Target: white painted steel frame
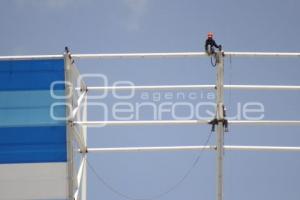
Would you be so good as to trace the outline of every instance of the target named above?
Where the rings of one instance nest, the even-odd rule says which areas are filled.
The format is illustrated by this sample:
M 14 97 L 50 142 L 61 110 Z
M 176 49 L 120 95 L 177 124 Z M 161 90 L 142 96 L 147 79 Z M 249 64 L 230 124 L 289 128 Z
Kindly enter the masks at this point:
M 76 115 L 81 107 L 82 107 L 82 102 L 83 102 L 86 95 L 87 95 L 87 91 L 84 91 L 79 97 L 77 101 L 76 107 L 72 110 L 72 116 L 73 120 L 76 116 Z
M 202 125 L 209 124 L 210 120 L 140 120 L 136 121 L 130 120 L 132 121 L 73 121 L 74 125 L 78 125 L 90 127 L 109 126 L 118 126 L 137 125 Z M 227 120 L 230 125 L 279 125 L 300 126 L 300 120 Z
M 88 91 L 101 91 L 105 90 L 110 91 L 118 91 L 137 90 L 172 90 L 185 89 L 189 90 L 200 89 L 213 89 L 216 87 L 213 85 L 164 85 L 160 86 L 106 86 L 102 87 L 90 86 L 87 87 Z M 80 90 L 80 88 L 76 88 L 76 90 Z
M 131 152 L 163 152 L 184 151 L 193 151 L 210 150 L 214 150 L 214 151 L 218 148 L 214 145 L 209 145 L 205 146 L 166 146 L 144 147 L 120 147 L 98 148 L 88 148 L 88 152 L 95 153 L 112 153 Z M 223 146 L 224 150 L 233 151 L 252 151 L 273 152 L 300 152 L 300 147 L 296 147 L 290 146 L 291 147 L 281 146 L 243 146 L 229 145 L 225 145 Z
M 189 125 L 195 124 L 193 125 L 200 124 L 207 124 L 210 122 L 207 120 L 140 120 L 136 121 L 74 121 L 73 123 L 74 125 L 78 125 L 90 127 L 95 127 L 112 126 L 131 125 L 184 125 L 191 124 Z
M 115 91 L 142 90 L 152 90 L 156 91 L 161 90 L 180 90 L 184 89 L 185 90 L 212 89 L 216 89 L 216 85 L 162 85 L 158 86 L 97 86 L 88 86 L 87 89 L 89 91 Z M 281 85 L 224 85 L 224 89 L 243 90 L 300 90 L 300 86 L 288 85 L 283 86 Z M 76 90 L 82 90 L 79 86 Z
M 81 189 L 81 200 L 87 200 L 87 151 L 87 127 L 82 127 L 82 131 L 84 143 L 86 151 L 83 153 L 83 157 L 85 162 L 85 165 L 83 167 L 83 171 Z M 83 120 L 87 120 L 87 95 L 85 95 L 83 102 L 83 110 L 82 114 Z
M 78 199 L 80 191 L 80 190 L 82 186 L 83 175 L 84 173 L 84 169 L 86 166 L 86 154 L 84 154 L 81 160 L 80 167 L 79 167 L 76 179 L 77 183 L 77 189 L 75 190 L 73 199 L 76 200 L 80 199 L 79 198 Z
M 197 148 L 209 150 L 213 149 L 217 151 L 217 173 L 216 175 L 217 183 L 216 200 L 223 200 L 223 158 L 224 150 L 244 150 L 267 151 L 299 151 L 300 148 L 296 147 L 261 147 L 253 146 L 249 147 L 243 146 L 224 146 L 224 129 L 223 122 L 219 121 L 224 119 L 223 105 L 224 88 L 229 89 L 267 90 L 299 90 L 300 86 L 287 86 L 265 85 L 224 85 L 223 76 L 224 78 L 224 68 L 223 57 L 220 52 L 217 55 L 217 80 L 216 85 L 177 85 L 173 86 L 169 85 L 163 86 L 124 86 L 116 87 L 112 86 L 102 87 L 87 87 L 87 90 L 107 90 L 111 91 L 116 90 L 163 90 L 186 89 L 216 89 L 217 97 L 216 102 L 217 100 L 216 118 L 219 120 L 217 128 L 216 146 L 201 146 Z M 174 124 L 208 124 L 208 121 L 203 120 L 182 120 L 174 121 L 163 120 L 159 121 L 128 121 L 124 122 L 116 121 L 80 121 L 74 122 L 74 124 L 85 126 L 112 125 L 151 125 Z M 116 59 L 125 58 L 147 58 L 174 57 L 186 57 L 203 56 L 206 54 L 193 54 L 185 55 L 180 53 L 178 54 L 166 54 L 162 55 L 156 54 L 119 54 L 109 55 L 111 54 L 101 55 L 89 54 L 79 58 L 118 58 Z M 300 121 L 243 121 L 231 121 L 228 123 L 235 124 L 260 125 L 300 125 Z M 283 57 L 300 56 L 300 54 L 274 53 L 256 53 L 252 55 L 245 53 L 228 53 L 225 55 L 238 56 L 276 56 Z M 154 147 L 134 148 L 133 146 L 130 150 L 139 151 L 143 150 L 154 151 L 186 149 L 191 149 L 194 147 Z M 114 151 L 130 151 L 128 149 L 120 148 L 118 149 L 114 149 Z M 90 147 L 89 151 L 100 151 Z M 101 149 L 106 152 L 110 149 Z
M 300 152 L 300 147 L 286 146 L 236 146 L 224 145 L 224 149 L 227 150 L 248 151 L 254 151 L 271 152 Z
M 215 56 L 216 62 L 217 77 L 216 78 L 216 107 L 216 115 L 215 117 L 218 121 L 217 125 L 216 140 L 216 153 L 217 151 L 216 160 L 216 199 L 219 200 L 223 200 L 223 191 L 224 187 L 223 186 L 223 182 L 224 175 L 223 177 L 224 150 L 223 145 L 224 147 L 224 125 L 222 119 L 223 121 L 225 117 L 224 108 L 224 75 L 224 63 L 223 56 L 221 52 L 217 52 Z
M 207 57 L 207 54 L 204 52 L 168 52 L 166 53 L 128 53 L 96 54 L 72 54 L 72 57 L 76 59 L 127 59 L 158 58 L 182 58 L 203 57 Z M 225 56 L 240 57 L 286 57 L 291 58 L 295 57 L 296 58 L 300 57 L 300 53 L 296 52 L 225 52 Z M 65 57 L 62 55 L 19 55 L 21 56 L 0 56 L 0 61 L 15 60 L 30 60 L 51 59 L 61 59 Z
M 68 153 L 69 193 L 70 199 L 77 199 L 79 195 L 79 191 L 81 188 L 81 199 L 86 200 L 86 184 L 87 172 L 86 174 L 87 151 L 82 151 L 87 149 L 87 126 L 110 125 L 167 125 L 190 124 L 208 124 L 209 121 L 203 120 L 183 120 L 173 121 L 169 120 L 151 121 L 87 121 L 87 109 L 84 105 L 83 112 L 83 117 L 82 121 L 75 121 L 67 126 Z M 272 152 L 277 151 L 297 152 L 300 151 L 300 147 L 249 146 L 229 146 L 221 144 L 222 137 L 218 138 L 217 146 L 204 146 L 158 147 L 130 147 L 108 148 L 88 148 L 88 152 L 121 152 L 128 151 L 132 152 L 139 151 L 166 151 L 189 150 L 215 150 L 222 149 L 218 153 L 218 174 L 217 199 L 222 200 L 222 195 L 223 181 L 219 179 L 222 173 L 222 168 L 220 168 L 220 162 L 222 150 L 261 151 L 268 151 Z M 128 90 L 132 89 L 141 90 L 163 90 L 186 89 L 217 89 L 217 93 L 221 83 L 222 89 L 264 90 L 299 90 L 300 86 L 287 86 L 265 85 L 223 85 L 222 81 L 217 83 L 218 87 L 214 85 L 178 85 L 156 86 L 130 86 L 108 87 L 88 87 L 89 90 Z M 206 53 L 202 52 L 175 52 L 173 53 L 130 53 L 108 54 L 73 54 L 71 58 L 78 59 L 137 59 L 182 58 L 207 57 Z M 71 77 L 72 63 L 68 52 L 63 55 L 38 55 L 16 56 L 0 56 L 0 61 L 15 60 L 30 60 L 53 59 L 65 59 L 65 70 L 66 80 L 69 81 L 73 78 Z M 300 58 L 300 53 L 270 52 L 225 52 L 225 56 L 240 57 L 277 57 Z M 228 124 L 237 125 L 300 125 L 300 121 L 267 120 L 255 121 L 251 121 L 231 120 Z M 82 155 L 82 161 L 76 179 L 77 189 L 74 196 L 73 193 L 75 184 L 74 177 L 73 149 L 71 144 L 74 138 L 80 145 Z M 87 106 L 87 94 L 82 94 L 78 100 L 77 107 L 67 111 L 65 115 L 75 117 L 79 109 L 80 104 L 84 101 Z M 75 124 L 83 126 L 82 131 L 83 137 L 75 137 L 75 130 L 70 127 Z M 221 130 L 223 126 L 219 122 L 217 131 L 219 136 L 225 130 Z M 66 86 L 66 95 L 73 89 Z M 72 103 L 71 97 L 67 102 Z M 220 76 L 220 70 L 217 75 Z M 219 95 L 219 100 L 222 99 Z
M 73 58 L 80 59 L 144 59 L 142 58 L 148 59 L 153 58 L 157 59 L 162 58 L 186 58 L 201 57 L 205 57 L 208 55 L 204 52 L 174 52 L 172 53 L 124 53 L 102 54 L 72 54 Z M 300 57 L 300 53 L 294 52 L 224 52 L 225 56 L 240 57 Z
M 283 126 L 299 126 L 300 124 L 300 120 L 229 120 L 228 123 L 232 125 L 266 125 Z
M 73 150 L 74 130 L 71 123 L 67 123 L 66 131 L 67 143 L 67 153 L 68 173 L 69 182 L 68 188 L 69 200 L 73 199 L 75 185 L 76 183 L 74 179 L 74 169 Z M 67 96 L 66 102 L 68 106 L 66 106 L 66 116 L 70 116 L 72 115 L 73 107 L 72 99 L 73 99 L 73 86 L 69 84 L 65 84 L 65 92 L 66 98 Z M 67 83 L 70 83 L 73 77 L 72 76 L 72 60 L 71 60 L 68 52 L 64 52 L 64 63 L 65 75 L 65 79 Z M 69 98 L 69 94 L 72 94 L 70 96 Z
M 243 90 L 300 90 L 300 86 L 288 85 L 224 85 L 225 90 L 226 89 Z
M 68 165 L 69 187 L 69 200 L 79 200 L 79 193 L 81 195 L 80 200 L 86 200 L 87 176 L 87 169 L 86 165 L 87 159 L 87 150 L 86 127 L 81 127 L 78 132 L 72 123 L 68 123 L 67 128 L 67 133 Z M 87 120 L 87 90 L 83 90 L 79 96 L 75 105 L 73 103 L 73 98 L 75 95 L 75 85 L 71 84 L 66 84 L 66 96 L 71 93 L 70 97 L 67 100 L 68 105 L 66 110 L 66 116 L 71 116 L 70 122 L 75 120 L 81 108 L 83 111 L 82 116 L 83 116 L 82 120 Z M 75 78 L 74 76 L 79 75 L 78 69 L 75 66 L 72 58 L 68 52 L 65 52 L 64 56 L 65 66 L 65 72 L 66 82 L 72 83 Z M 82 157 L 80 166 L 77 174 L 75 174 L 75 168 L 73 143 L 74 139 L 79 146 Z M 81 87 L 85 87 L 85 83 L 81 82 Z
M 24 55 L 8 56 L 0 56 L 0 61 L 5 61 L 22 60 L 36 60 L 53 59 L 63 59 L 65 58 L 64 54 L 59 54 L 61 55 Z

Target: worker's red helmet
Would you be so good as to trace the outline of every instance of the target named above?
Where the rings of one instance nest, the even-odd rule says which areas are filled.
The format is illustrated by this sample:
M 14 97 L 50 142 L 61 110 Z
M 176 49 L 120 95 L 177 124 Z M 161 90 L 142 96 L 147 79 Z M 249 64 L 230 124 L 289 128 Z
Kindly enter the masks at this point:
M 213 33 L 212 32 L 208 32 L 207 36 L 208 38 L 212 38 L 213 37 Z

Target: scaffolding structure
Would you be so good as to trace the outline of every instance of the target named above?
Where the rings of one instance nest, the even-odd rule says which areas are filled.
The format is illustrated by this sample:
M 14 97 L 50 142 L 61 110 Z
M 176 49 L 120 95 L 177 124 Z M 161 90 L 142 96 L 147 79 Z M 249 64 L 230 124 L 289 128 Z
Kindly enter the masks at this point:
M 67 106 L 68 126 L 67 130 L 68 138 L 68 150 L 69 172 L 70 180 L 69 187 L 70 199 L 79 200 L 87 200 L 87 153 L 94 153 L 123 152 L 147 152 L 178 151 L 203 150 L 216 151 L 216 200 L 223 200 L 223 173 L 224 151 L 255 151 L 259 152 L 263 151 L 274 152 L 300 152 L 300 147 L 292 146 L 242 146 L 224 145 L 224 132 L 226 128 L 226 122 L 229 126 L 234 125 L 244 125 L 267 126 L 275 125 L 300 126 L 300 120 L 227 120 L 225 115 L 224 94 L 224 90 L 228 89 L 241 90 L 276 90 L 280 91 L 285 90 L 296 91 L 300 91 L 300 86 L 288 85 L 224 85 L 224 56 L 241 57 L 273 57 L 300 58 L 300 53 L 252 52 L 218 52 L 215 54 L 216 62 L 216 85 L 170 85 L 148 86 L 105 86 L 89 87 L 82 81 L 79 86 L 74 82 L 74 78 L 80 74 L 74 64 L 74 59 L 136 59 L 169 58 L 178 58 L 207 57 L 207 53 L 201 52 L 156 53 L 132 53 L 110 54 L 71 54 L 67 49 L 64 55 L 47 55 L 25 56 L 1 56 L 0 60 L 28 60 L 51 59 L 65 59 L 65 72 L 66 80 L 71 84 L 66 84 L 66 89 L 67 103 L 72 106 Z M 154 90 L 198 90 L 200 89 L 213 89 L 216 93 L 216 107 L 215 118 L 208 120 L 160 120 L 116 121 L 88 121 L 86 104 L 88 104 L 87 98 L 90 91 L 118 91 L 139 90 L 143 91 Z M 143 125 L 210 125 L 216 126 L 216 144 L 203 146 L 183 146 L 139 147 L 90 148 L 87 146 L 87 128 L 101 126 L 117 126 L 130 125 L 134 126 Z M 74 155 L 74 146 L 71 144 L 75 141 L 82 156 L 79 166 L 75 166 Z

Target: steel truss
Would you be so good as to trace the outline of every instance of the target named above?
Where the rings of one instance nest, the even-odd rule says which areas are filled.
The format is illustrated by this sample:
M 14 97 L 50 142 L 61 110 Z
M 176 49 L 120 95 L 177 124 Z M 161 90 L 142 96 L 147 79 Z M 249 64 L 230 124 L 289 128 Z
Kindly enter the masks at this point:
M 76 100 L 77 103 L 70 113 L 71 113 L 70 127 L 75 127 L 79 128 L 79 132 L 74 128 L 73 135 L 79 147 L 79 151 L 82 155 L 82 158 L 75 181 L 74 199 L 78 199 L 80 189 L 81 191 L 81 199 L 86 200 L 86 179 L 87 173 L 86 171 L 87 153 L 102 153 L 125 152 L 151 152 L 174 151 L 194 151 L 209 150 L 216 151 L 217 156 L 216 169 L 216 200 L 223 200 L 223 173 L 224 151 L 256 151 L 260 152 L 264 151 L 273 152 L 300 152 L 300 147 L 268 146 L 240 146 L 224 145 L 224 122 L 225 118 L 223 98 L 224 98 L 224 89 L 247 90 L 290 90 L 295 91 L 300 90 L 300 86 L 282 85 L 224 85 L 224 57 L 219 51 L 216 55 L 217 65 L 216 69 L 217 73 L 216 81 L 216 85 L 170 85 L 148 86 L 122 86 L 90 87 L 83 84 L 79 87 L 74 87 L 72 91 L 80 92 Z M 217 120 L 216 145 L 206 146 L 173 146 L 151 147 L 126 147 L 104 148 L 89 148 L 86 143 L 87 139 L 86 131 L 86 127 L 118 126 L 125 126 L 129 125 L 133 126 L 144 125 L 211 125 L 212 120 L 170 120 L 128 121 L 87 121 L 86 107 L 83 115 L 85 119 L 77 120 L 77 117 L 82 104 L 87 102 L 88 91 L 115 91 L 138 90 L 156 90 L 197 90 L 201 89 L 215 90 L 217 95 L 216 102 L 216 114 L 215 119 Z M 180 58 L 203 57 L 207 55 L 202 52 L 185 52 L 181 53 L 147 53 L 125 54 L 69 54 L 68 59 L 137 59 L 142 58 L 146 59 L 155 58 Z M 272 125 L 300 126 L 300 120 L 228 120 L 228 125 L 251 125 L 258 126 L 263 125 L 267 126 Z M 255 57 L 295 57 L 300 58 L 300 53 L 276 53 L 254 52 L 227 52 L 224 56 Z
M 202 150 L 215 151 L 217 160 L 216 165 L 216 200 L 223 200 L 223 157 L 224 151 L 249 151 L 288 152 L 300 152 L 300 147 L 270 146 L 240 146 L 224 145 L 224 122 L 226 118 L 224 114 L 224 104 L 223 100 L 224 94 L 224 90 L 228 89 L 243 90 L 287 90 L 296 91 L 300 90 L 300 86 L 282 85 L 224 85 L 224 56 L 239 57 L 268 57 L 291 58 L 300 58 L 300 53 L 264 52 L 225 52 L 222 56 L 221 52 L 216 53 L 215 57 L 217 61 L 216 72 L 216 85 L 170 85 L 148 86 L 122 86 L 90 87 L 81 82 L 79 87 L 73 80 L 79 75 L 79 73 L 74 63 L 74 59 L 135 59 L 180 58 L 190 58 L 207 57 L 206 53 L 202 52 L 155 53 L 131 53 L 109 54 L 72 54 L 66 49 L 65 55 L 45 55 L 23 56 L 0 56 L 0 60 L 28 60 L 51 59 L 65 59 L 66 80 L 72 84 L 66 86 L 66 94 L 73 94 L 66 101 L 72 105 L 67 109 L 68 123 L 68 157 L 70 182 L 69 187 L 70 199 L 78 200 L 76 199 L 86 200 L 87 178 L 87 153 L 94 153 L 133 152 L 151 152 L 174 151 L 197 151 Z M 216 112 L 215 117 L 217 129 L 216 136 L 216 145 L 206 146 L 173 146 L 151 147 L 124 147 L 102 148 L 89 148 L 87 144 L 87 127 L 110 126 L 121 126 L 130 125 L 134 126 L 141 125 L 211 125 L 213 119 L 209 120 L 161 120 L 139 121 L 87 121 L 87 97 L 89 91 L 114 91 L 137 90 L 198 90 L 201 89 L 216 90 Z M 279 125 L 296 126 L 300 126 L 300 120 L 227 120 L 229 125 L 242 125 L 267 126 L 271 125 L 275 126 Z M 73 144 L 74 140 L 77 145 L 82 156 L 77 172 L 73 156 L 74 148 Z

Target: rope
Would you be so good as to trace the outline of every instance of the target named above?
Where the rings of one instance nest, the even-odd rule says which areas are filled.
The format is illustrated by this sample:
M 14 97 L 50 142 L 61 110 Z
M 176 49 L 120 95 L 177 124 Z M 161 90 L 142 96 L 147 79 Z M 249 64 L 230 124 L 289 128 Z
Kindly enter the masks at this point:
M 150 200 L 159 199 L 159 198 L 164 196 L 173 191 L 186 180 L 187 176 L 188 177 L 199 161 L 201 157 L 204 150 L 204 148 L 202 148 L 193 163 L 183 176 L 174 184 L 164 191 L 156 195 L 154 195 L 151 197 L 142 198 L 138 198 L 132 197 L 122 192 L 121 192 L 111 185 L 100 176 L 97 171 L 87 159 L 87 165 L 95 175 L 96 177 L 99 181 L 100 182 L 112 192 L 119 196 L 124 198 L 128 200 Z M 212 134 L 212 132 L 210 132 L 204 144 L 204 146 L 207 146 L 211 138 Z
M 214 64 L 213 61 L 213 56 L 210 56 L 211 64 L 214 68 L 216 65 L 216 60 Z

